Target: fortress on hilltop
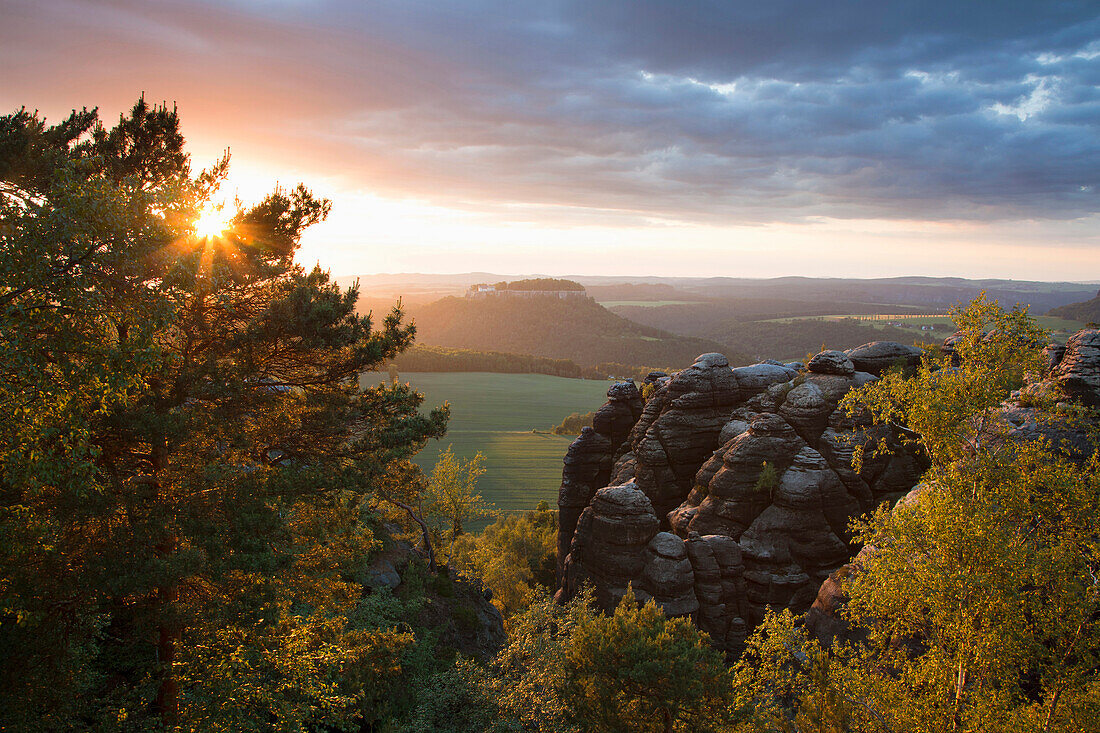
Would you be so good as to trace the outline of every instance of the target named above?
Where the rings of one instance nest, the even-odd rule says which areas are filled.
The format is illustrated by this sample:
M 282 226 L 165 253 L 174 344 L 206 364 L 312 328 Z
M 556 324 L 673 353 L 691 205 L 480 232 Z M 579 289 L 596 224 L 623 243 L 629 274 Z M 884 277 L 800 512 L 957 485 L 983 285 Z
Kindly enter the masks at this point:
M 507 282 L 500 282 L 493 284 L 479 283 L 470 287 L 465 295 L 469 299 L 508 298 L 542 298 L 549 297 L 561 299 L 583 299 L 588 297 L 584 287 L 574 281 L 551 278 L 538 278 Z

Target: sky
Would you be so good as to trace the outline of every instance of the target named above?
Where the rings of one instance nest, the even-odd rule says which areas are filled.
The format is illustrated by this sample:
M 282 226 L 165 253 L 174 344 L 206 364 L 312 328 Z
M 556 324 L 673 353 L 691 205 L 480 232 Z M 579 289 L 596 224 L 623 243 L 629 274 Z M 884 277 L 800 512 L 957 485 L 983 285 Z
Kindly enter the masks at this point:
M 395 272 L 773 277 L 785 275 L 856 277 L 919 275 L 1084 281 L 1100 279 L 1100 4 L 1095 0 L 745 1 L 557 0 L 190 0 L 0 0 L 0 114 L 26 106 L 55 121 L 74 108 L 97 106 L 109 122 L 140 96 L 177 105 L 196 169 L 230 149 L 233 169 L 224 194 L 255 202 L 275 184 L 303 183 L 334 203 L 331 218 L 306 234 L 299 258 L 306 265 L 318 262 L 338 276 Z

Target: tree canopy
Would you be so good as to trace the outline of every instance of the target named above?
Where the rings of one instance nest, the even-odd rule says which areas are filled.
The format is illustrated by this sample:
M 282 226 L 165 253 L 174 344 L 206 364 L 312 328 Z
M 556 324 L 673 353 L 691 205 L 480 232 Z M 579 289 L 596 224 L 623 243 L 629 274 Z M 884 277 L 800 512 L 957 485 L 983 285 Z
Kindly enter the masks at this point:
M 361 716 L 372 687 L 384 683 L 407 636 L 357 627 L 347 612 L 361 592 L 355 576 L 375 542 L 366 506 L 399 464 L 445 430 L 446 410 L 419 413 L 422 398 L 406 386 L 357 387 L 357 375 L 397 356 L 415 335 L 396 308 L 379 323 L 355 314 L 356 289 L 340 290 L 321 269 L 306 270 L 293 262 L 302 231 L 325 218 L 331 205 L 302 186 L 275 190 L 258 203 L 234 210 L 223 235 L 199 237 L 194 225 L 228 173 L 228 157 L 193 175 L 176 110 L 140 101 L 111 128 L 92 110 L 80 110 L 54 126 L 25 109 L 0 118 L 0 412 L 0 667 L 0 728 L 134 730 L 162 726 L 297 730 L 321 714 L 335 728 Z M 355 660 L 362 672 L 333 677 Z
M 875 421 L 894 425 L 928 453 L 932 463 L 922 486 L 892 510 L 882 507 L 855 527 L 864 549 L 842 583 L 848 598 L 844 616 L 857 634 L 827 650 L 806 636 L 790 614 L 773 615 L 760 627 L 740 665 L 740 696 L 745 707 L 756 711 L 751 730 L 942 731 L 1095 731 L 1100 717 L 1100 564 L 1100 454 L 1078 457 L 1043 439 L 1006 439 L 999 420 L 1004 401 L 1042 368 L 1042 333 L 1022 310 L 1005 311 L 982 297 L 954 314 L 960 331 L 951 351 L 927 357 L 915 374 L 890 373 L 844 398 L 851 411 L 867 411 Z M 1054 391 L 1025 393 L 1035 418 L 1073 422 L 1080 412 Z

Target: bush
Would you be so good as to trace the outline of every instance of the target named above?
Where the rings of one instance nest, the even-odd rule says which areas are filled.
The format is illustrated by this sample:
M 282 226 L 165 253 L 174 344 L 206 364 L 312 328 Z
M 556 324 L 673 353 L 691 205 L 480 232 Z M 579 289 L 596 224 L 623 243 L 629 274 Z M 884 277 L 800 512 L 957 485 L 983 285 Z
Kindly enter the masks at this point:
M 588 427 L 592 425 L 595 413 L 591 411 L 583 414 L 575 412 L 566 417 L 560 424 L 552 428 L 551 432 L 556 435 L 576 435 L 580 433 L 584 427 Z

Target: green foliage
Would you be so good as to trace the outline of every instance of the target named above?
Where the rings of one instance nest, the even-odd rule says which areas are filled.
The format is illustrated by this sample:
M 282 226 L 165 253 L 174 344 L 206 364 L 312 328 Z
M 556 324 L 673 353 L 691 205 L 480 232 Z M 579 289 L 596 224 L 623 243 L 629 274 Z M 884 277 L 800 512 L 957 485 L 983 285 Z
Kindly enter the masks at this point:
M 761 471 L 754 486 L 754 491 L 765 494 L 770 497 L 774 496 L 775 492 L 779 485 L 779 481 L 778 474 L 773 464 L 764 461 L 761 465 Z
M 460 659 L 451 667 L 435 675 L 426 684 L 412 720 L 402 729 L 408 733 L 421 733 L 428 730 L 437 733 L 503 733 L 522 729 L 502 719 L 491 697 L 486 693 L 485 672 L 473 662 Z
M 935 467 L 942 467 L 982 449 L 980 444 L 995 410 L 1016 389 L 1023 385 L 1026 374 L 1039 374 L 1043 365 L 1042 349 L 1048 336 L 1018 307 L 1006 312 L 995 302 L 988 301 L 983 294 L 965 308 L 952 309 L 952 313 L 961 337 L 955 345 L 959 363 L 956 367 L 947 355 L 937 357 L 927 355 L 913 377 L 891 371 L 880 379 L 846 395 L 840 405 L 852 415 L 866 409 L 876 424 L 886 424 L 896 427 L 904 440 L 923 449 Z M 854 463 L 858 467 L 863 452 L 857 447 Z
M 368 524 L 370 489 L 445 428 L 446 410 L 419 415 L 422 398 L 408 387 L 358 388 L 356 378 L 407 348 L 415 333 L 396 309 L 378 324 L 355 315 L 356 290 L 341 291 L 320 269 L 306 271 L 293 263 L 301 231 L 326 217 L 330 205 L 299 185 L 237 211 L 224 237 L 198 238 L 193 223 L 227 173 L 227 158 L 193 177 L 175 111 L 139 102 L 109 130 L 85 109 L 53 127 L 25 110 L 0 118 L 0 411 L 0 637 L 0 728 L 138 730 L 163 727 L 296 730 L 315 727 L 320 715 L 334 728 L 351 727 L 383 692 L 411 639 L 399 630 L 356 626 L 350 617 L 362 592 L 354 576 L 378 544 Z
M 750 652 L 738 674 L 752 689 L 740 703 L 756 715 L 753 730 L 938 731 L 1072 731 L 1097 729 L 1100 689 L 1100 453 L 1075 464 L 1043 441 L 1020 442 L 1001 439 L 995 408 L 1036 364 L 1038 331 L 1020 310 L 1006 312 L 981 297 L 955 315 L 966 338 L 958 345 L 959 367 L 927 362 L 910 379 L 894 373 L 853 393 L 848 406 L 869 411 L 876 420 L 904 426 L 933 459 L 922 490 L 891 510 L 882 507 L 855 528 L 866 546 L 859 568 L 845 580 L 848 622 L 861 629 L 867 641 L 838 646 L 827 655 L 806 639 L 788 616 L 770 616 L 749 644 Z
M 936 473 L 934 486 L 909 507 L 893 512 L 879 511 L 863 529 L 861 539 L 880 549 L 865 562 L 865 574 L 856 577 L 849 588 L 851 616 L 871 626 L 871 644 L 902 638 L 919 639 L 921 653 L 912 658 L 893 648 L 881 660 L 905 670 L 906 685 L 894 693 L 907 703 L 890 712 L 909 730 L 935 730 L 953 721 L 1003 730 L 1040 730 L 1049 713 L 1053 730 L 1080 730 L 1084 720 L 1095 720 L 1100 662 L 1100 587 L 1095 578 L 1100 569 L 1100 462 L 1095 455 L 1083 470 L 1039 445 L 1028 444 L 958 462 Z
M 474 520 L 496 516 L 496 508 L 483 499 L 477 490 L 478 479 L 484 474 L 484 457 L 480 452 L 468 460 L 456 458 L 450 445 L 446 450 L 441 451 L 430 476 L 422 498 L 425 518 L 429 523 L 438 541 L 447 545 L 449 558 L 454 556 L 454 543 L 463 533 L 465 525 Z
M 593 614 L 589 604 L 592 596 L 579 596 L 563 606 L 555 604 L 548 594 L 538 594 L 527 609 L 510 621 L 508 642 L 491 663 L 485 686 L 503 716 L 517 721 L 523 729 L 545 733 L 581 733 L 572 711 L 558 693 L 565 683 L 565 655 L 567 646 L 580 620 Z
M 584 291 L 585 288 L 577 282 L 565 279 L 551 278 L 536 278 L 509 282 L 499 290 L 527 291 Z
M 559 424 L 550 431 L 556 435 L 578 435 L 584 427 L 591 427 L 595 412 L 591 411 L 583 414 L 576 412 L 572 413 L 568 416 Z
M 747 641 L 745 650 L 732 671 L 734 679 L 732 708 L 737 712 L 738 724 L 735 730 L 746 733 L 771 732 L 793 733 L 806 730 L 829 731 L 857 731 L 863 729 L 850 726 L 852 722 L 843 709 L 838 711 L 833 677 L 830 673 L 830 658 L 815 641 L 809 639 L 788 609 L 778 614 L 769 609 L 762 623 Z
M 509 643 L 493 662 L 487 684 L 503 716 L 519 721 L 526 730 L 549 731 L 717 731 L 731 719 L 728 707 L 731 679 L 720 654 L 711 648 L 704 637 L 688 619 L 668 619 L 652 601 L 639 606 L 630 591 L 611 617 L 592 611 L 590 595 L 583 595 L 563 606 L 556 605 L 545 595 L 535 599 L 529 608 L 511 620 Z
M 565 649 L 561 698 L 572 709 L 583 730 L 648 731 L 713 731 L 728 718 L 727 702 L 731 683 L 721 655 L 710 647 L 705 638 L 687 618 L 668 619 L 652 600 L 644 605 L 638 605 L 629 589 L 612 616 L 586 615 L 580 618 Z
M 452 561 L 464 573 L 479 578 L 492 591 L 494 604 L 508 617 L 524 608 L 536 587 L 545 593 L 555 585 L 557 515 L 546 502 L 541 502 L 538 509 L 519 515 L 504 515 L 476 535 L 463 535 L 455 543 Z

